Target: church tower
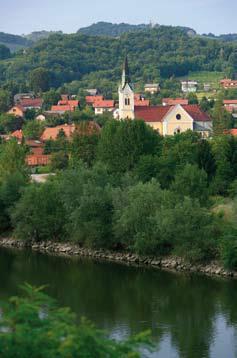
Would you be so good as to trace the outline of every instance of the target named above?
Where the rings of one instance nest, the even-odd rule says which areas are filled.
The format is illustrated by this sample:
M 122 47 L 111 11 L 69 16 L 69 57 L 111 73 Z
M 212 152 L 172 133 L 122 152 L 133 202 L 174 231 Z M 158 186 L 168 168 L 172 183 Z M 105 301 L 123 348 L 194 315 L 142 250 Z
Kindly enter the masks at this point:
M 119 87 L 119 118 L 122 119 L 129 119 L 133 120 L 135 118 L 134 107 L 134 92 L 130 77 L 129 69 L 127 56 L 126 56 L 123 67 L 122 78 L 122 82 L 120 86 Z

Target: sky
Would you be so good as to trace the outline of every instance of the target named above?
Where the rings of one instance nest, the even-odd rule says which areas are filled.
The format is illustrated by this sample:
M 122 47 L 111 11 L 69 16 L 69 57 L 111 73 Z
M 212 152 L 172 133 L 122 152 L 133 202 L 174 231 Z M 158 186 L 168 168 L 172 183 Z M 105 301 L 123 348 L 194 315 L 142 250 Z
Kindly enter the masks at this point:
M 187 26 L 194 29 L 199 33 L 207 33 L 211 32 L 216 34 L 231 33 L 237 33 L 237 24 L 236 20 L 237 6 L 237 0 L 132 0 L 42 0 L 38 1 L 32 0 L 0 0 L 0 31 L 19 35 L 41 30 L 61 30 L 66 33 L 71 33 L 76 32 L 79 28 L 84 27 L 99 21 L 107 21 L 115 23 L 124 22 L 134 24 L 154 22 L 163 25 L 174 25 Z

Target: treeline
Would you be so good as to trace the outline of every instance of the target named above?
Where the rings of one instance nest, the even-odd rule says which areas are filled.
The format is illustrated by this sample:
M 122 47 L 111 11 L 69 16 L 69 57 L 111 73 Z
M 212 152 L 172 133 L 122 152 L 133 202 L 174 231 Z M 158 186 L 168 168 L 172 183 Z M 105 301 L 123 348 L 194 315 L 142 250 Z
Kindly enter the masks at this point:
M 108 121 L 100 134 L 93 136 L 80 136 L 77 132 L 71 143 L 64 147 L 62 138 L 58 138 L 59 147 L 54 147 L 57 157 L 58 175 L 53 177 L 44 184 L 30 183 L 24 164 L 25 148 L 12 141 L 1 146 L 0 163 L 0 215 L 1 231 L 13 230 L 16 237 L 25 240 L 72 240 L 83 246 L 97 248 L 128 250 L 144 255 L 158 256 L 177 253 L 192 262 L 221 259 L 228 268 L 237 268 L 237 241 L 236 210 L 237 180 L 237 140 L 230 136 L 216 136 L 210 141 L 201 139 L 197 133 L 189 132 L 166 138 L 161 137 L 142 121 L 134 121 L 116 122 Z M 227 211 L 224 205 L 218 206 L 228 201 Z
M 144 82 L 157 81 L 175 76 L 185 76 L 191 71 L 222 71 L 229 75 L 233 74 L 237 68 L 237 44 L 233 42 L 228 42 L 189 35 L 185 29 L 173 27 L 162 26 L 147 30 L 122 34 L 119 39 L 96 36 L 89 36 L 82 34 L 55 34 L 44 40 L 40 41 L 34 46 L 24 52 L 16 55 L 9 61 L 0 61 L 0 84 L 8 88 L 13 87 L 17 84 L 18 90 L 28 90 L 30 77 L 33 70 L 42 68 L 48 72 L 48 87 L 59 87 L 66 83 L 87 80 L 87 86 L 96 85 L 100 88 L 102 81 L 107 80 L 112 88 L 116 86 L 121 74 L 121 67 L 125 54 L 128 53 L 131 67 L 131 71 L 134 82 Z

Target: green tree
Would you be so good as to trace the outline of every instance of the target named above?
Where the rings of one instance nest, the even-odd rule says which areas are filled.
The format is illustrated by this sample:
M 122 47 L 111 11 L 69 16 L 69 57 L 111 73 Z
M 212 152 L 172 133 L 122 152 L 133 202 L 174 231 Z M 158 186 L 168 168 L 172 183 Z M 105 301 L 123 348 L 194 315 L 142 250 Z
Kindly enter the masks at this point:
M 25 240 L 32 240 L 36 241 L 49 240 L 62 240 L 64 237 L 66 232 L 65 228 L 66 220 L 65 212 L 59 192 L 59 187 L 56 180 L 52 180 L 42 184 L 30 184 L 25 190 L 21 198 L 17 203 L 11 215 L 13 224 L 15 229 L 13 234 L 18 238 Z
M 215 136 L 222 135 L 224 132 L 226 130 L 230 128 L 231 128 L 231 114 L 226 111 L 223 105 L 223 100 L 221 96 L 215 103 L 214 107 L 211 114 L 212 115 L 213 123 L 213 133 Z
M 187 164 L 183 169 L 177 172 L 176 176 L 171 188 L 176 194 L 178 196 L 184 197 L 187 196 L 198 199 L 202 205 L 207 203 L 208 197 L 208 180 L 206 172 L 203 169 L 199 169 L 197 165 Z
M 4 90 L 0 88 L 0 113 L 3 113 L 7 111 L 10 107 L 12 102 L 11 93 L 9 91 L 5 90 Z
M 25 138 L 30 139 L 39 139 L 44 129 L 44 123 L 43 125 L 40 121 L 32 120 L 27 122 L 26 123 L 23 127 L 23 131 Z
M 25 163 L 26 148 L 23 146 L 18 144 L 16 140 L 14 139 L 13 139 L 9 141 L 0 146 L 0 183 L 5 178 L 17 172 L 22 174 L 23 176 L 27 176 L 27 169 Z
M 191 92 L 191 93 L 188 94 L 188 103 L 191 105 L 200 103 L 198 101 L 197 95 L 196 94 Z
M 50 90 L 44 93 L 43 96 L 44 104 L 44 108 L 48 110 L 50 109 L 52 105 L 56 105 L 61 98 L 60 94 L 54 89 L 50 89 Z
M 0 60 L 4 60 L 10 57 L 11 56 L 10 49 L 6 46 L 2 44 L 0 44 Z
M 0 354 L 2 358 L 24 358 L 29 357 L 34 358 L 57 357 L 61 358 L 72 357 L 108 358 L 129 357 L 137 358 L 141 356 L 137 351 L 142 344 L 148 346 L 149 342 L 149 332 L 142 333 L 126 341 L 117 342 L 108 338 L 106 334 L 96 329 L 94 325 L 85 319 L 81 319 L 80 323 L 78 323 L 76 317 L 69 308 L 59 308 L 55 301 L 42 292 L 43 287 L 36 288 L 26 284 L 22 287 L 23 295 L 10 298 L 8 302 L 4 304 L 3 312 L 0 323 Z
M 30 88 L 36 93 L 43 92 L 47 91 L 49 89 L 50 85 L 50 73 L 48 70 L 41 67 L 38 67 L 30 72 L 29 79 Z
M 24 119 L 20 117 L 16 117 L 13 115 L 7 114 L 3 114 L 1 115 L 0 116 L 0 133 L 6 134 L 7 133 L 12 132 L 16 130 L 18 130 L 22 128 L 23 120 Z
M 100 140 L 98 146 L 98 159 L 105 163 L 111 171 L 121 173 L 133 169 L 134 166 L 138 161 L 141 155 L 152 154 L 158 154 L 160 149 L 161 137 L 151 128 L 146 125 L 143 121 L 136 120 L 134 121 L 121 121 L 123 122 L 114 121 L 108 122 L 102 130 Z

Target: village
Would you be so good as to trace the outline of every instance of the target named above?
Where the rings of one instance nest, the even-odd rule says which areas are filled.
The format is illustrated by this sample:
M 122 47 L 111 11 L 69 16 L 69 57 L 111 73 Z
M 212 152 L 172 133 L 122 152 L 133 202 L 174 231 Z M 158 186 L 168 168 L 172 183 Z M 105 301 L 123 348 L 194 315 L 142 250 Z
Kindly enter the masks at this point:
M 123 65 L 122 74 L 122 80 L 118 90 L 118 100 L 107 99 L 96 89 L 85 89 L 84 106 L 80 101 L 76 95 L 66 94 L 62 94 L 60 99 L 57 103 L 53 104 L 49 110 L 44 110 L 44 101 L 42 97 L 38 96 L 33 92 L 25 93 L 19 93 L 14 96 L 14 105 L 8 110 L 7 114 L 20 120 L 19 128 L 6 134 L 1 134 L 1 138 L 7 141 L 14 137 L 20 145 L 23 141 L 29 149 L 26 159 L 27 165 L 31 168 L 33 173 L 37 172 L 37 168 L 46 167 L 50 165 L 51 159 L 51 154 L 46 150 L 47 142 L 56 140 L 61 136 L 70 141 L 75 132 L 81 136 L 86 135 L 99 134 L 101 130 L 101 126 L 96 119 L 105 115 L 109 120 L 143 120 L 146 124 L 150 126 L 162 136 L 170 136 L 182 133 L 189 130 L 199 133 L 202 138 L 211 138 L 213 129 L 212 120 L 209 114 L 200 107 L 199 103 L 190 103 L 187 95 L 198 92 L 198 82 L 191 80 L 180 81 L 180 88 L 182 95 L 178 98 L 163 98 L 161 105 L 152 105 L 150 100 L 151 96 L 156 96 L 160 90 L 160 85 L 156 83 L 145 84 L 143 93 L 136 93 L 131 77 L 127 57 L 126 57 Z M 34 116 L 33 121 L 39 123 L 42 129 L 39 135 L 27 136 L 22 129 L 22 124 L 28 111 L 33 111 Z M 231 114 L 234 122 L 237 115 L 237 99 L 223 99 L 223 106 L 227 112 Z M 224 90 L 233 89 L 237 89 L 237 80 L 225 79 L 220 81 L 220 87 Z M 87 119 L 82 128 L 79 123 L 74 123 L 73 118 L 81 110 L 87 110 Z M 204 83 L 204 90 L 208 93 L 211 87 L 210 83 Z M 235 136 L 237 135 L 237 129 L 233 128 L 228 131 L 228 133 Z M 47 125 L 47 119 L 53 119 L 53 123 L 61 123 L 57 125 Z

